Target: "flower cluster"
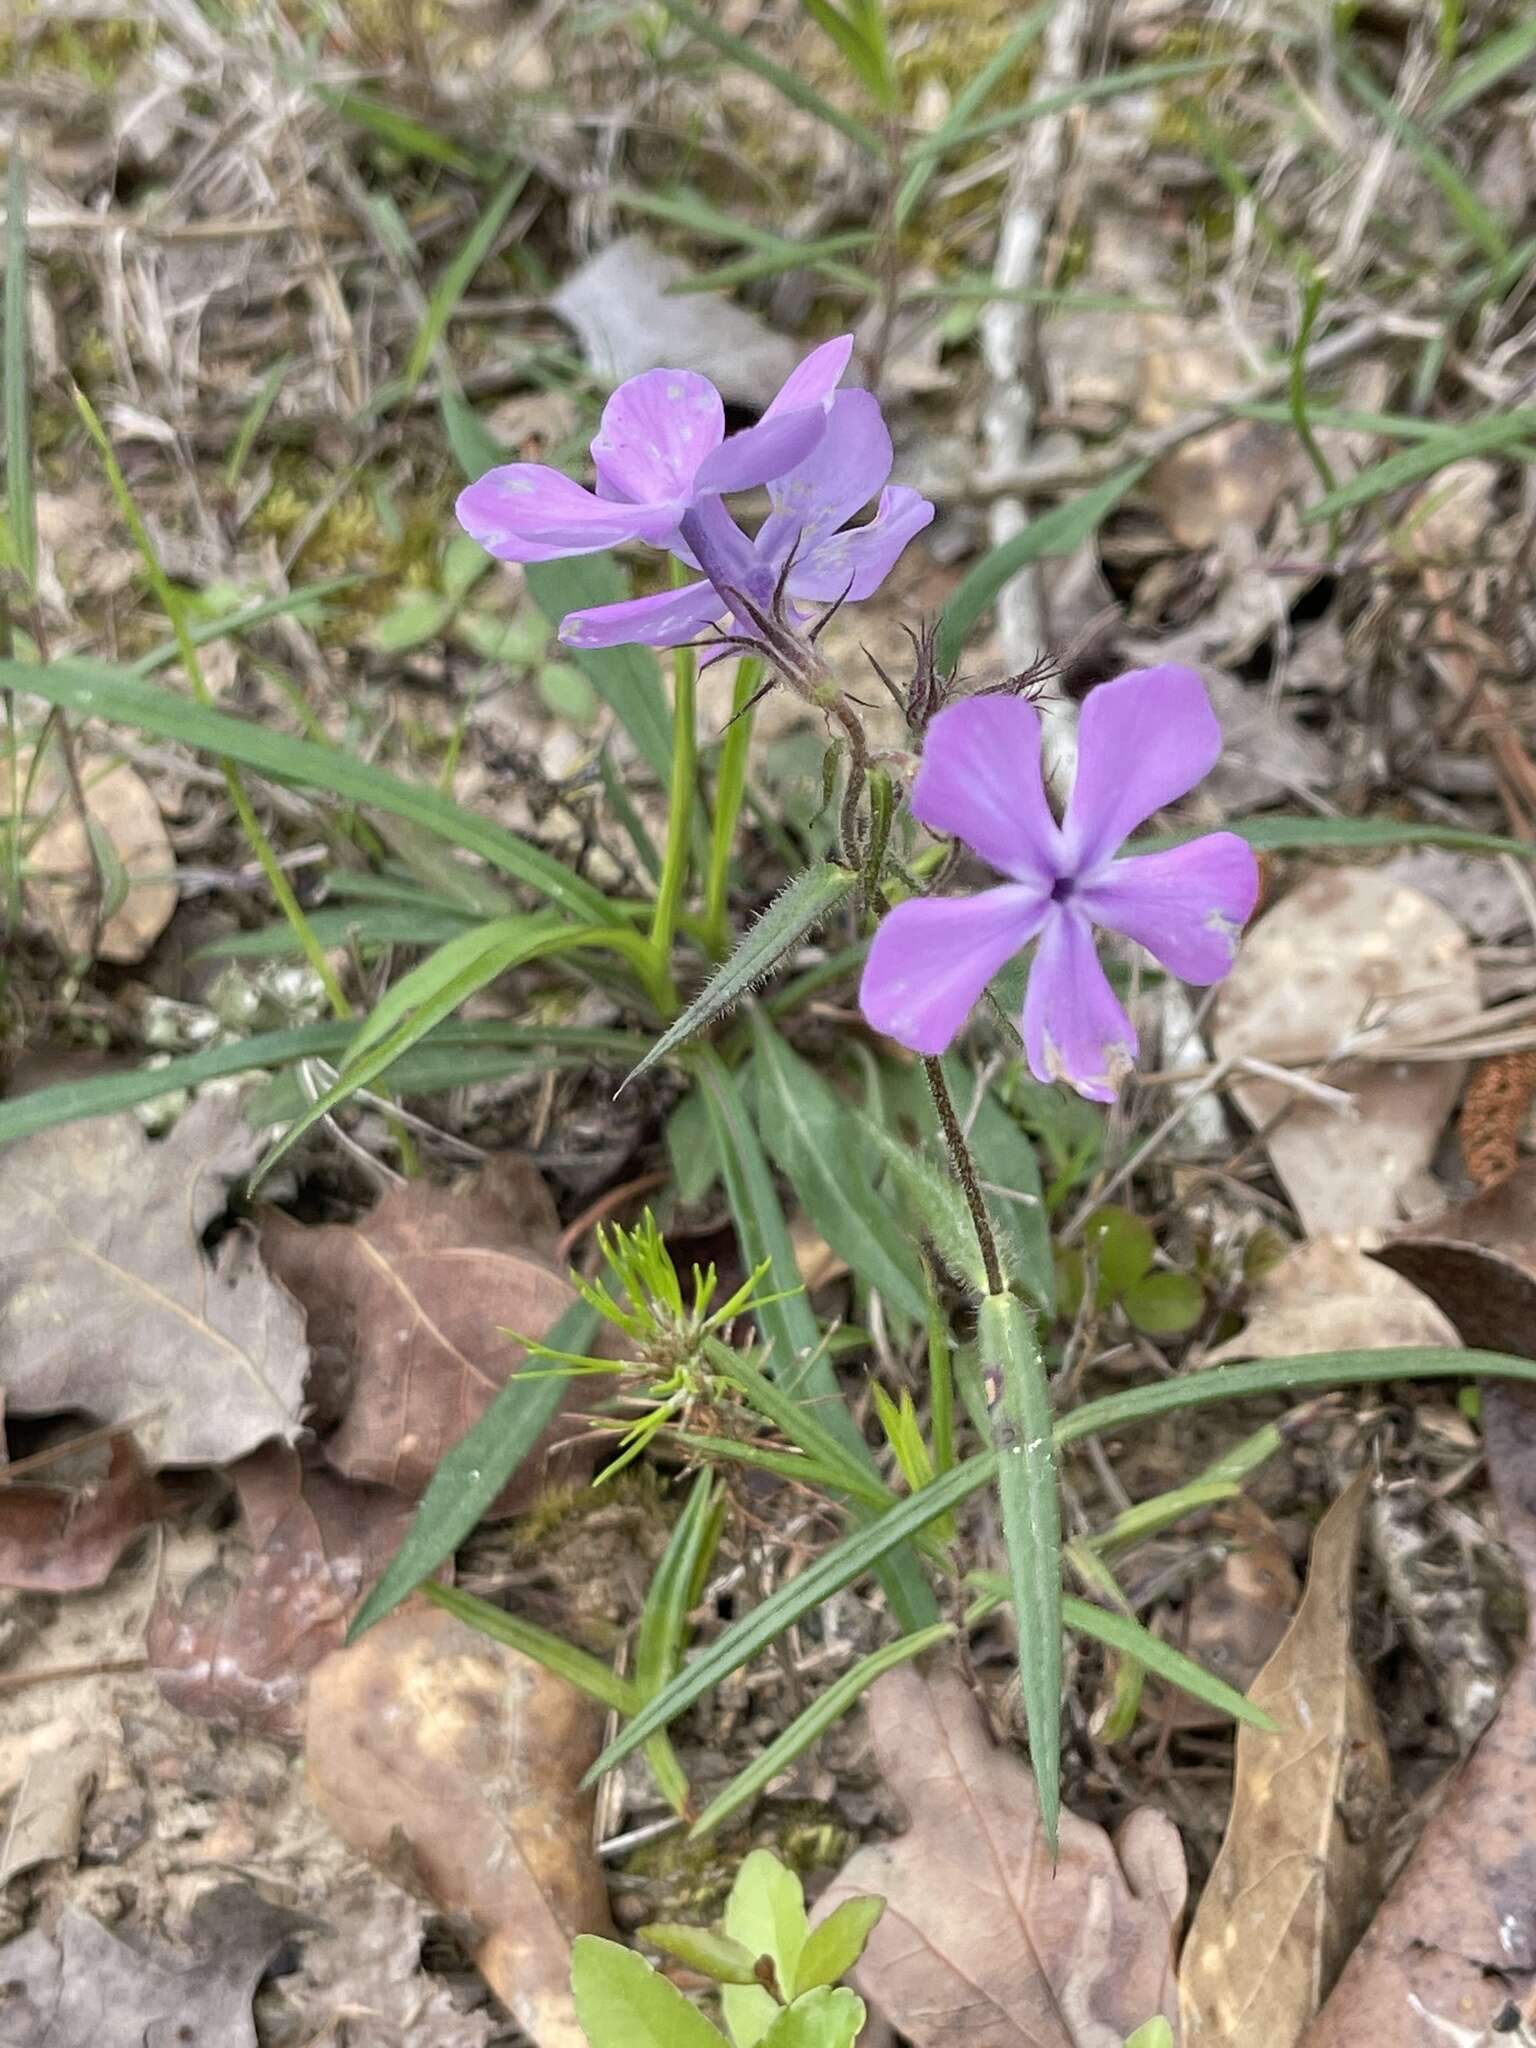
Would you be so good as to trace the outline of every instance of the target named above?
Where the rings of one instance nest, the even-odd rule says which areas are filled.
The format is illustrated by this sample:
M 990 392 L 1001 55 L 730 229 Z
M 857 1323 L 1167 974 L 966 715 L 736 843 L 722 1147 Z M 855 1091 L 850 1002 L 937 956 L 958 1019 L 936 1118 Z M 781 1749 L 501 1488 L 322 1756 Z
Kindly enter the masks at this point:
M 597 551 L 636 539 L 666 550 L 701 577 L 656 595 L 570 613 L 559 630 L 567 645 L 589 648 L 637 643 L 661 647 L 684 644 L 726 621 L 742 637 L 754 638 L 753 610 L 766 615 L 781 598 L 817 604 L 869 597 L 885 578 L 909 540 L 933 518 L 934 507 L 913 490 L 886 485 L 893 459 L 890 437 L 872 393 L 837 389 L 852 350 L 851 336 L 818 347 L 796 367 L 756 425 L 727 437 L 721 396 L 707 379 L 693 372 L 659 369 L 632 378 L 611 395 L 592 446 L 597 482 L 594 494 L 552 468 L 519 462 L 492 470 L 461 493 L 456 508 L 461 525 L 495 557 L 520 564 Z M 767 485 L 771 512 L 750 538 L 722 503 L 723 494 Z M 878 492 L 876 515 L 860 528 L 846 524 Z
M 905 900 L 884 919 L 872 942 L 861 987 L 863 1013 L 877 1029 L 923 1055 L 945 1051 L 993 976 L 1031 941 L 1038 940 L 1023 1009 L 1022 1033 L 1031 1069 L 1039 1080 L 1063 1080 L 1092 1100 L 1110 1101 L 1137 1054 L 1137 1036 L 1096 955 L 1095 924 L 1138 942 L 1173 974 L 1199 985 L 1221 980 L 1232 966 L 1237 938 L 1256 901 L 1259 875 L 1253 850 L 1233 833 L 1213 833 L 1162 852 L 1116 857 L 1135 827 L 1199 783 L 1219 758 L 1221 731 L 1198 675 L 1180 666 L 1131 672 L 1092 691 L 1082 709 L 1077 777 L 1060 823 L 1050 809 L 1041 770 L 1039 717 L 1033 706 L 1013 696 L 972 697 L 942 710 L 932 722 L 910 801 L 913 814 L 936 833 L 958 838 L 1008 880 L 969 898 Z

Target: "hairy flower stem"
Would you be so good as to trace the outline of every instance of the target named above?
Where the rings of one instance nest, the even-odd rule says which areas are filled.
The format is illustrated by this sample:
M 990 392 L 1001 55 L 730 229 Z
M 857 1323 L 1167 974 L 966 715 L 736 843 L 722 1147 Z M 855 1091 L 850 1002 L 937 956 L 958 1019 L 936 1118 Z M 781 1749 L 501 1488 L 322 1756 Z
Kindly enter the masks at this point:
M 989 1296 L 1002 1296 L 1007 1292 L 992 1230 L 973 1160 L 944 1076 L 940 1059 L 931 1056 L 924 1058 L 923 1064 L 953 1170 L 965 1196 L 980 1248 Z
M 849 752 L 849 768 L 840 810 L 839 837 L 843 859 L 850 868 L 859 869 L 862 864 L 862 845 L 859 827 L 860 812 L 868 777 L 868 746 L 862 722 L 849 705 L 840 696 L 822 706 L 841 727 L 847 740 Z

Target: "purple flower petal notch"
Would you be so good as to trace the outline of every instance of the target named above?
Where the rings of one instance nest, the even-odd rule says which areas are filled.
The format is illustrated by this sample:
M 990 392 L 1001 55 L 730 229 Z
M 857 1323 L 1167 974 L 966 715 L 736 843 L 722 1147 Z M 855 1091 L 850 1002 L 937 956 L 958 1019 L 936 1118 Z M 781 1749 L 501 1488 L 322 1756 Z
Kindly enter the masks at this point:
M 1224 978 L 1259 889 L 1254 851 L 1233 833 L 1213 833 L 1165 852 L 1117 857 L 1129 832 L 1203 779 L 1220 755 L 1221 733 L 1200 677 L 1183 667 L 1164 666 L 1126 674 L 1093 690 L 1082 708 L 1077 779 L 1060 825 L 1053 818 L 1042 781 L 1039 716 L 1027 701 L 1001 696 L 963 700 L 933 718 L 911 800 L 912 813 L 935 832 L 960 839 L 1009 881 L 968 899 L 912 899 L 884 918 L 870 947 L 859 998 L 873 1027 L 924 1056 L 947 1049 L 993 974 L 1037 936 L 1021 1028 L 1032 1073 L 1042 1081 L 1063 1080 L 1089 1099 L 1111 1101 L 1137 1054 L 1137 1037 L 1096 956 L 1095 925 L 1136 941 L 1179 978 L 1204 985 Z
M 455 506 L 459 522 L 488 552 L 502 560 L 527 564 L 598 551 L 635 539 L 663 547 L 675 544 L 682 521 L 701 502 L 721 492 L 763 485 L 807 459 L 827 430 L 833 393 L 851 355 L 852 337 L 843 337 L 820 346 L 796 367 L 757 425 L 726 437 L 723 402 L 710 380 L 694 372 L 659 369 L 631 378 L 611 395 L 591 447 L 598 481 L 595 495 L 548 466 L 520 462 L 493 469 L 462 491 Z

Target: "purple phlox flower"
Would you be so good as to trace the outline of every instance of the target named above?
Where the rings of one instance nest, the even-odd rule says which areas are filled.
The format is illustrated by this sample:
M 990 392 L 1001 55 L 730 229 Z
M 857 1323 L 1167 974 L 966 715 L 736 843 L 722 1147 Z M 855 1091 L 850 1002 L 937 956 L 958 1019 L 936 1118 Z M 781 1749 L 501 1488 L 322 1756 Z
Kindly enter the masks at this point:
M 455 507 L 460 523 L 488 552 L 502 560 L 527 564 L 598 551 L 632 540 L 673 546 L 684 517 L 718 492 L 757 487 L 805 458 L 827 430 L 831 397 L 852 353 L 852 337 L 847 335 L 820 346 L 796 367 L 755 426 L 726 437 L 723 400 L 711 381 L 694 371 L 658 369 L 631 378 L 612 393 L 591 446 L 598 480 L 595 494 L 545 464 L 515 463 L 491 470 L 461 493 Z
M 1019 697 L 969 698 L 942 710 L 931 725 L 910 801 L 913 813 L 934 832 L 956 837 L 1009 879 L 970 898 L 915 898 L 899 904 L 882 922 L 871 945 L 859 997 L 874 1028 L 925 1056 L 946 1050 L 992 977 L 1031 940 L 1039 940 L 1027 987 L 1021 1028 L 1031 1070 L 1041 1081 L 1065 1080 L 1086 1098 L 1108 1102 L 1137 1054 L 1137 1037 L 1097 958 L 1092 930 L 1097 924 L 1138 942 L 1171 973 L 1196 985 L 1216 982 L 1230 971 L 1240 930 L 1257 900 L 1258 868 L 1252 848 L 1232 833 L 1216 832 L 1162 852 L 1116 858 L 1130 831 L 1201 781 L 1219 758 L 1221 731 L 1199 676 L 1172 664 L 1128 673 L 1093 690 L 1082 705 L 1077 776 L 1060 824 L 1051 813 L 1041 772 L 1039 714 Z
M 772 611 L 781 583 L 787 599 L 822 605 L 866 598 L 881 584 L 907 543 L 934 518 L 934 505 L 910 488 L 887 486 L 894 453 L 878 402 L 869 391 L 851 390 L 830 396 L 824 433 L 813 448 L 768 482 L 771 510 L 754 538 L 743 533 L 717 496 L 703 497 L 683 516 L 672 549 L 687 565 L 704 570 L 702 579 L 653 596 L 568 614 L 560 628 L 560 639 L 576 647 L 595 647 L 634 643 L 670 647 L 691 641 L 732 615 L 733 607 L 722 591 L 746 598 L 763 613 Z M 846 523 L 878 493 L 874 518 L 858 528 Z M 751 620 L 736 613 L 734 631 L 753 638 Z M 801 618 L 791 602 L 790 618 Z

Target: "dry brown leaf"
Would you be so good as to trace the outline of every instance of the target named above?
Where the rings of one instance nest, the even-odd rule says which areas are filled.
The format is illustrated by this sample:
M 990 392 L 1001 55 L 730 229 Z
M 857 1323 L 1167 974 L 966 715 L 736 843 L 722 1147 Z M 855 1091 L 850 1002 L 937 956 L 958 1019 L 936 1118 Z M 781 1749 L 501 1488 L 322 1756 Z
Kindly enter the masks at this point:
M 1426 897 L 1361 868 L 1316 870 L 1252 928 L 1218 997 L 1212 1047 L 1224 1059 L 1248 1054 L 1275 1062 L 1322 1064 L 1368 1023 L 1423 1037 L 1461 1022 L 1480 1009 L 1476 971 L 1465 935 L 1446 912 Z M 1309 1235 L 1392 1228 L 1403 1219 L 1400 1198 L 1426 1168 L 1465 1075 L 1465 1062 L 1355 1063 L 1328 1066 L 1326 1080 L 1355 1098 L 1352 1116 L 1298 1094 L 1284 1083 L 1248 1078 L 1235 1079 L 1231 1090 L 1249 1120 L 1266 1131 L 1264 1146 Z
M 89 1914 L 67 1904 L 52 1935 L 39 1926 L 0 1949 L 0 2042 L 11 2048 L 169 2048 L 186 2042 L 198 2048 L 258 2048 L 251 1999 L 274 1954 L 306 1921 L 304 1916 L 268 1904 L 246 1886 L 227 1884 L 199 1900 L 191 1916 L 190 1942 L 209 1959 L 196 1963 L 139 1953 Z
M 506 2036 L 488 2011 L 461 2012 L 444 1982 L 424 1973 L 419 1960 L 427 1914 L 413 1898 L 368 1870 L 359 1870 L 325 1898 L 326 1929 L 306 1936 L 298 1967 L 284 1975 L 278 1987 L 285 2019 L 292 2014 L 292 2025 L 276 2035 L 296 2048 L 348 2048 L 485 2048 L 493 2035 Z
M 1182 1847 L 1172 1821 L 1149 1809 L 1132 1814 L 1113 1842 L 1103 1830 L 1064 1811 L 1056 1870 L 1040 1828 L 1037 1798 L 1026 1763 L 993 1743 L 982 1711 L 958 1671 L 942 1668 L 926 1678 L 905 1667 L 878 1679 L 869 1696 L 869 1727 L 878 1763 L 911 1814 L 904 1836 L 858 1849 L 820 1903 L 819 1919 L 848 1897 L 874 1892 L 889 1902 L 854 1976 L 860 1993 L 919 2048 L 1119 2048 L 1127 2035 L 1155 2014 L 1175 2015 L 1172 1946 L 1187 1887 Z
M 530 1180 L 525 1162 L 515 1162 L 461 1195 L 417 1181 L 393 1189 L 360 1224 L 304 1228 L 273 1212 L 263 1227 L 263 1249 L 272 1269 L 304 1304 L 316 1345 L 346 1353 L 355 1364 L 355 1381 L 339 1427 L 324 1445 L 326 1458 L 344 1476 L 417 1495 L 424 1489 L 445 1452 L 465 1433 L 524 1360 L 525 1353 L 507 1331 L 541 1338 L 575 1296 L 568 1282 L 539 1249 L 553 1244 L 553 1211 L 542 1185 Z M 545 1435 L 497 1506 L 512 1513 L 536 1496 L 550 1449 L 573 1434 L 557 1425 Z
M 306 1739 L 308 1782 L 317 1806 L 343 1839 L 452 1916 L 462 1916 L 477 1932 L 476 1964 L 540 2048 L 586 2048 L 568 1990 L 570 1942 L 578 1932 L 611 1933 L 605 1885 L 591 1848 L 592 1798 L 579 1785 L 599 1746 L 601 1712 L 554 1674 L 436 1609 L 397 1613 L 321 1664 L 312 1677 Z
M 1428 1295 L 1345 1239 L 1320 1237 L 1291 1251 L 1252 1291 L 1244 1331 L 1209 1351 L 1200 1362 L 1210 1366 L 1231 1360 L 1398 1346 L 1457 1346 L 1461 1341 L 1456 1330 Z
M 62 1593 L 100 1586 L 134 1537 L 170 1510 L 170 1499 L 149 1475 L 131 1435 L 121 1432 L 99 1447 L 106 1467 L 98 1479 L 81 1484 L 42 1483 L 0 1472 L 0 1585 L 26 1590 Z
M 150 1615 L 145 1649 L 165 1697 L 181 1711 L 223 1725 L 297 1740 L 303 1732 L 305 1685 L 316 1663 L 342 1644 L 351 1614 L 404 1537 L 413 1510 L 388 1490 L 353 1485 L 322 1469 L 306 1469 L 290 1447 L 269 1444 L 231 1469 L 254 1558 L 238 1587 L 218 1568 L 195 1579 L 180 1601 L 163 1594 Z
M 151 1465 L 224 1464 L 270 1439 L 295 1436 L 308 1357 L 299 1308 L 263 1267 L 251 1234 L 232 1229 L 209 1257 L 200 1236 L 227 1201 L 226 1183 L 253 1164 L 259 1142 L 242 1120 L 237 1098 L 223 1093 L 199 1098 L 166 1138 L 154 1144 L 128 1115 L 92 1119 L 17 1141 L 0 1153 L 0 1196 L 8 1219 L 0 1257 L 0 1355 L 5 1359 L 7 1408 L 22 1415 L 80 1410 L 102 1423 L 132 1424 Z
M 1249 1699 L 1279 1723 L 1278 1735 L 1239 1726 L 1235 1791 L 1227 1833 L 1201 1900 L 1181 1959 L 1179 1986 L 1188 2048 L 1294 2048 L 1370 1915 L 1389 1784 L 1389 1763 L 1373 1701 L 1350 1651 L 1351 1610 L 1369 1475 L 1361 1473 L 1329 1511 L 1316 1532 L 1303 1601 L 1283 1643 L 1250 1688 Z
M 75 1856 L 86 1801 L 103 1765 L 105 1746 L 76 1725 L 61 1746 L 32 1754 L 14 1791 L 0 1844 L 0 1889 L 18 1874 L 45 1861 Z
M 71 795 L 65 770 L 54 752 L 34 767 L 30 756 L 19 763 L 23 787 L 31 777 L 26 813 L 26 907 L 37 924 L 51 933 L 63 954 L 131 965 L 143 959 L 170 921 L 178 900 L 173 849 L 156 801 L 142 778 L 127 763 L 86 755 L 79 762 L 89 819 L 121 868 L 127 891 L 97 932 L 98 885 L 89 834 Z M 0 818 L 8 817 L 10 775 L 0 780 Z
M 1532 1355 L 1532 1334 L 1536 1329 L 1536 1160 L 1528 1160 L 1503 1179 L 1438 1216 L 1430 1225 L 1392 1237 L 1374 1256 L 1438 1303 L 1470 1345 Z
M 1536 2016 L 1536 1863 L 1531 1854 L 1531 1813 L 1536 1810 L 1536 1659 L 1529 1641 L 1497 1715 L 1458 1775 L 1304 2041 L 1303 2048 L 1359 2048 L 1359 2043 L 1390 2042 L 1393 2048 L 1487 2048 L 1528 2037 L 1514 2031 L 1519 2015 Z M 1506 1537 L 1536 1606 L 1536 1391 L 1524 1385 L 1487 1383 L 1482 1397 L 1487 1459 Z M 1470 1341 L 1489 1341 L 1470 1329 Z

